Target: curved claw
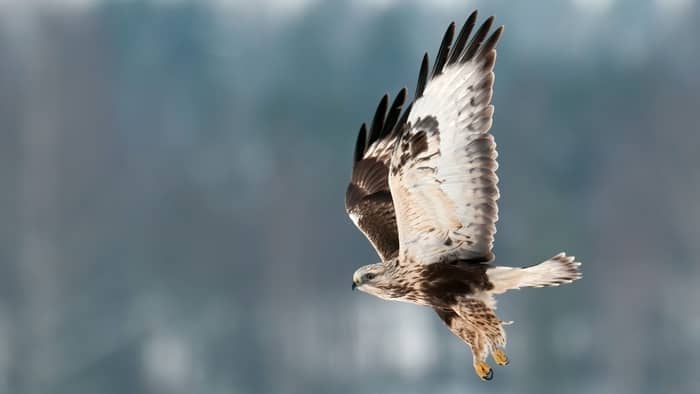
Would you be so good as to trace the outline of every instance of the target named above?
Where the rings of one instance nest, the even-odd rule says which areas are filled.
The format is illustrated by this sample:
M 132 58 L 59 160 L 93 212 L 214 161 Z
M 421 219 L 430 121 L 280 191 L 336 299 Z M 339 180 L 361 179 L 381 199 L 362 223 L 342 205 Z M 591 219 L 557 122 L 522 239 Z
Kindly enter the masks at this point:
M 492 380 L 493 376 L 493 371 L 491 367 L 485 362 L 483 361 L 479 361 L 474 363 L 474 368 L 477 375 L 481 380 L 488 381 Z

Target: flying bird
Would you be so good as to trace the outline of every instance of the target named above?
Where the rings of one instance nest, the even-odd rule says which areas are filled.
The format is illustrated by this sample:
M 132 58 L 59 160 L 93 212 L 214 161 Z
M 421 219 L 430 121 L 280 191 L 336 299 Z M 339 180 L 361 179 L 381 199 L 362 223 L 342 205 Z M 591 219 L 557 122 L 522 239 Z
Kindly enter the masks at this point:
M 494 18 L 490 16 L 475 30 L 477 15 L 475 10 L 466 20 L 454 41 L 455 23 L 450 23 L 431 69 L 427 52 L 423 57 L 414 98 L 407 105 L 407 90 L 403 88 L 390 105 L 388 95 L 382 96 L 370 125 L 362 124 L 357 138 L 352 175 L 346 194 L 345 204 L 348 215 L 376 249 L 381 262 L 360 267 L 354 274 L 352 288 L 388 300 L 401 301 L 431 307 L 452 332 L 471 348 L 475 373 L 483 380 L 491 380 L 494 372 L 486 360 L 489 354 L 498 365 L 507 365 L 505 323 L 495 314 L 496 304 L 494 296 L 512 289 L 528 287 L 556 286 L 580 279 L 579 264 L 573 256 L 560 253 L 536 265 L 525 267 L 495 266 L 492 249 L 498 216 L 497 202 L 499 198 L 496 143 L 490 131 L 494 110 L 492 103 L 496 46 L 503 31 L 502 25 L 491 32 Z

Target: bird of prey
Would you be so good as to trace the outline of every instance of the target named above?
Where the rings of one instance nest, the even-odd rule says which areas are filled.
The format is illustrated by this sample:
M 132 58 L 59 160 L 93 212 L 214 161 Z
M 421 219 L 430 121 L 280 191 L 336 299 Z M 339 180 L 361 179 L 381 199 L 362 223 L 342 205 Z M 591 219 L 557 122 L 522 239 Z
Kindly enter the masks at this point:
M 490 130 L 494 108 L 491 104 L 494 80 L 495 48 L 503 31 L 502 26 L 492 31 L 493 17 L 486 19 L 474 33 L 477 15 L 476 10 L 468 17 L 454 42 L 455 24 L 450 24 L 444 36 L 431 70 L 427 53 L 423 57 L 414 98 L 404 109 L 408 93 L 404 87 L 390 106 L 387 94 L 382 98 L 370 125 L 362 124 L 356 143 L 351 180 L 346 192 L 346 211 L 357 227 L 363 232 L 379 254 L 381 262 L 360 267 L 354 274 L 352 287 L 383 299 L 408 302 L 433 308 L 450 330 L 471 348 L 475 372 L 483 380 L 491 380 L 494 372 L 486 360 L 490 354 L 498 365 L 507 365 L 505 324 L 496 314 L 494 296 L 512 289 L 561 285 L 582 278 L 575 257 L 560 253 L 536 265 L 519 268 L 493 265 L 492 247 L 498 218 L 497 156 L 496 145 Z

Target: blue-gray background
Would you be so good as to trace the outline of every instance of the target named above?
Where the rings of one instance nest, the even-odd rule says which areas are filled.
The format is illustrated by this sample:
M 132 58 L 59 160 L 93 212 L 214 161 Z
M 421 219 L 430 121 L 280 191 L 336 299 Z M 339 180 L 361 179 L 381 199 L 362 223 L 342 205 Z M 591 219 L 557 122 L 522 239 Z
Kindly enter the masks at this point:
M 1 0 L 0 11 L 0 393 L 672 393 L 696 393 L 700 384 L 700 170 L 700 3 L 694 0 L 409 1 L 233 0 L 183 1 Z M 344 214 L 343 199 L 356 132 L 361 122 L 369 120 L 381 95 L 415 83 L 420 57 L 426 49 L 434 55 L 447 23 L 465 18 L 473 7 L 506 25 L 496 69 L 494 134 L 500 147 L 501 219 L 495 248 L 498 263 L 525 266 L 564 250 L 581 258 L 586 279 L 563 288 L 521 291 L 500 297 L 499 314 L 508 321 L 510 367 L 495 369 L 495 381 L 483 384 L 473 375 L 469 350 L 448 332 L 429 309 L 381 301 L 349 290 L 353 269 L 378 258 Z

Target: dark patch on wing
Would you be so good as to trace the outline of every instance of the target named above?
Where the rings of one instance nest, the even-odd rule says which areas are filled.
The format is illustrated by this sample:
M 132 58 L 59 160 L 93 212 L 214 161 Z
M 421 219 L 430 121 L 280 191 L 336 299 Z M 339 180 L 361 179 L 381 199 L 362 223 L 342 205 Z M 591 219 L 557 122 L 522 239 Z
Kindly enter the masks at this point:
M 414 126 L 407 124 L 400 141 L 397 147 L 400 153 L 398 163 L 392 164 L 392 175 L 396 175 L 405 165 L 411 161 L 421 161 L 430 159 L 430 157 L 419 158 L 420 155 L 428 150 L 428 135 L 436 135 L 439 131 L 437 119 L 433 116 L 426 117 L 417 119 Z
M 437 118 L 434 116 L 425 116 L 427 117 L 417 119 L 414 126 L 414 129 L 424 131 L 430 133 L 431 135 L 438 133 L 439 129 L 438 127 L 439 125 Z
M 423 152 L 427 151 L 428 147 L 426 132 L 422 130 L 412 135 L 410 139 L 410 152 L 413 159 Z

